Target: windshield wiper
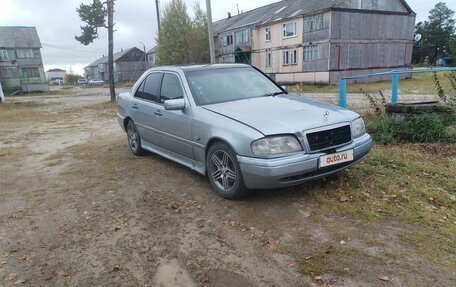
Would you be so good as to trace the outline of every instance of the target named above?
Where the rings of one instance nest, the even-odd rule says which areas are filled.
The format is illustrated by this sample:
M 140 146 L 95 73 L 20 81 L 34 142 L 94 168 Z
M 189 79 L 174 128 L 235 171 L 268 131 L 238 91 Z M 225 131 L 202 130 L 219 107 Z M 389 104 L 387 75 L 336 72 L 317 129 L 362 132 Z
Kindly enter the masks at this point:
M 287 94 L 286 92 L 282 91 L 278 92 L 270 93 L 267 93 L 261 96 L 262 97 L 268 97 L 272 96 L 272 97 L 282 94 Z

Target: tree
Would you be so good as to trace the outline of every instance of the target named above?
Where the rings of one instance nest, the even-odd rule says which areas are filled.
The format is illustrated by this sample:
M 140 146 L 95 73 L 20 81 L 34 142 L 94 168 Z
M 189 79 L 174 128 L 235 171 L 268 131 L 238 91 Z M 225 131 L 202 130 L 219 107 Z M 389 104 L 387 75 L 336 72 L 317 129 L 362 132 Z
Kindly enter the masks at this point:
M 181 0 L 172 0 L 164 7 L 158 40 L 158 45 L 157 56 L 160 65 L 187 64 L 189 60 L 187 45 L 189 35 L 188 35 L 191 29 L 191 20 L 187 13 L 187 9 L 185 3 Z
M 450 63 L 452 66 L 456 66 L 456 36 L 453 36 L 450 40 Z
M 205 63 L 209 61 L 208 35 L 207 30 L 207 20 L 206 15 L 199 5 L 195 6 L 194 11 L 194 16 L 193 21 L 187 13 L 187 8 L 185 4 L 182 0 L 171 0 L 164 8 L 158 39 L 158 48 L 157 52 L 158 64 L 163 65 L 188 64 Z
M 68 72 L 65 75 L 64 80 L 64 84 L 67 85 L 77 85 L 77 83 L 79 79 L 83 79 L 84 77 L 78 74 L 77 74 L 70 68 Z
M 99 0 L 92 0 L 92 4 L 80 4 L 79 8 L 76 9 L 82 21 L 86 23 L 86 25 L 81 27 L 82 34 L 74 38 L 79 42 L 85 45 L 91 44 L 94 40 L 98 38 L 98 28 L 104 28 L 108 29 L 108 67 L 110 91 L 111 101 L 114 101 L 116 97 L 115 93 L 113 67 L 113 39 L 114 25 L 113 21 L 114 7 L 114 0 L 107 0 L 103 3 Z M 106 24 L 106 17 L 108 23 Z
M 207 63 L 210 61 L 208 31 L 208 26 L 207 17 L 205 12 L 198 3 L 194 9 L 194 17 L 192 23 L 191 37 L 189 40 L 191 55 L 191 57 L 194 63 Z
M 423 44 L 422 46 L 423 41 L 419 40 L 421 41 L 414 41 L 413 51 L 412 62 L 415 64 L 424 63 L 425 59 L 422 57 L 425 57 L 423 51 L 424 53 Z M 415 35 L 422 35 L 424 34 L 423 23 L 424 22 L 418 22 L 415 26 Z
M 423 35 L 420 43 L 415 43 L 415 47 L 419 51 L 414 53 L 414 62 L 418 59 L 422 62 L 427 58 L 430 63 L 434 64 L 438 58 L 449 54 L 450 50 L 450 43 L 455 36 L 455 29 L 456 31 L 454 16 L 455 12 L 448 8 L 445 2 L 438 2 L 435 6 L 429 13 L 428 20 L 422 23 L 420 22 L 416 25 L 415 33 Z

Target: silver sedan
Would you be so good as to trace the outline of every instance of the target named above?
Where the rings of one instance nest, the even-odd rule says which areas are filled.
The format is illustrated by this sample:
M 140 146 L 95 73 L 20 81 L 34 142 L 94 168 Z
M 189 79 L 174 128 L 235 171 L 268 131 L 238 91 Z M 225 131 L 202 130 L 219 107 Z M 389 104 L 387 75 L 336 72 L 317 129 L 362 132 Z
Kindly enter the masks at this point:
M 146 71 L 128 93 L 119 94 L 117 116 L 119 124 L 127 133 L 129 146 L 134 155 L 141 155 L 147 150 L 179 163 L 207 176 L 213 188 L 220 196 L 230 199 L 242 197 L 251 189 L 275 188 L 295 185 L 341 171 L 362 159 L 372 147 L 371 137 L 366 133 L 363 120 L 357 113 L 324 103 L 291 94 L 254 67 L 240 64 L 218 64 L 214 65 L 175 67 L 158 67 Z

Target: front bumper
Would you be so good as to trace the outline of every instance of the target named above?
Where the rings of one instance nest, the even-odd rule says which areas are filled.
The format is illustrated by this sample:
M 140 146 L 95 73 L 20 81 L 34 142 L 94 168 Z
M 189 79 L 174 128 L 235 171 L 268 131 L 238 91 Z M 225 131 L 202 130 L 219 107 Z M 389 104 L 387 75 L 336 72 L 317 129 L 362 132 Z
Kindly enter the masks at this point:
M 366 134 L 358 138 L 354 139 L 351 143 L 336 149 L 336 153 L 352 149 L 354 150 L 354 160 L 341 164 L 319 169 L 318 165 L 320 156 L 324 155 L 327 153 L 299 154 L 280 158 L 264 159 L 238 156 L 238 160 L 246 187 L 250 189 L 266 189 L 283 187 L 297 185 L 304 182 L 327 176 L 331 174 L 336 173 L 360 161 L 369 151 L 373 144 L 370 135 Z

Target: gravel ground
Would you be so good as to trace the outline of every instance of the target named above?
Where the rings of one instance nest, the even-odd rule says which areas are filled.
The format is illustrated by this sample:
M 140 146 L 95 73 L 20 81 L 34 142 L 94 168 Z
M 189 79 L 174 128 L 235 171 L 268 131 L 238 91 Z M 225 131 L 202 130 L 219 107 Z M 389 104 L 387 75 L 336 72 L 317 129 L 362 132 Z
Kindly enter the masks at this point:
M 138 158 L 130 154 L 126 139 L 115 119 L 115 107 L 108 102 L 108 89 L 80 89 L 60 90 L 61 94 L 7 98 L 10 103 L 24 108 L 30 117 L 0 123 L 0 286 L 296 286 L 452 286 L 456 280 L 455 269 L 431 262 L 413 247 L 400 240 L 402 232 L 419 232 L 419 225 L 406 224 L 399 218 L 389 218 L 383 221 L 367 222 L 353 216 L 344 216 L 321 207 L 326 204 L 315 195 L 330 190 L 334 181 L 350 180 L 347 173 L 301 186 L 279 190 L 257 191 L 242 201 L 224 201 L 213 192 L 207 179 L 194 172 L 153 154 Z

